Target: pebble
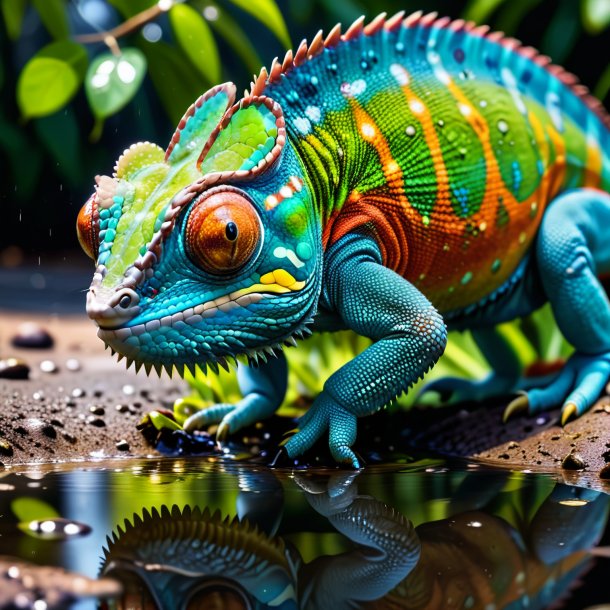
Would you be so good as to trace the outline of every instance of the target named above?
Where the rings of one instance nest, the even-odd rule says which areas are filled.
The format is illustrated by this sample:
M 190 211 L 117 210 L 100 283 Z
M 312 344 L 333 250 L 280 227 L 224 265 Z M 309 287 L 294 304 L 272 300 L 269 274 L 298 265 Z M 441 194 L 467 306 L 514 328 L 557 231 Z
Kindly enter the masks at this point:
M 122 439 L 123 440 L 118 441 L 115 446 L 116 446 L 117 450 L 122 451 L 129 451 L 130 445 L 129 447 L 129 443 L 126 440 Z
M 53 347 L 54 340 L 47 330 L 38 324 L 33 322 L 26 322 L 18 326 L 16 334 L 12 339 L 11 342 L 14 347 L 37 349 L 47 349 Z
M 66 365 L 67 370 L 75 372 L 76 371 L 80 371 L 81 367 L 80 361 L 74 358 L 69 358 L 71 359 L 66 360 L 65 367 Z
M 46 424 L 41 427 L 41 432 L 46 436 L 49 438 L 54 439 L 57 437 L 57 433 L 53 425 L 49 424 Z
M 87 419 L 87 423 L 90 425 L 97 427 L 105 427 L 106 425 L 104 420 L 98 417 L 93 416 L 89 416 Z
M 116 410 L 117 411 L 121 413 L 125 413 L 129 411 L 129 409 L 128 405 L 124 404 L 118 404 L 114 406 Z
M 0 454 L 8 456 L 12 456 L 13 454 L 13 448 L 11 444 L 7 441 L 4 439 L 0 439 Z
M 42 361 L 41 361 L 39 366 L 42 372 L 46 373 L 50 373 L 53 374 L 58 372 L 58 368 L 56 364 L 51 360 L 44 360 Z
M 604 480 L 610 480 L 610 464 L 606 464 L 600 471 L 599 473 L 599 477 Z
M 83 389 L 79 388 L 74 388 L 71 393 L 71 396 L 74 398 L 79 398 L 84 396 L 85 395 L 85 391 Z
M 92 414 L 96 415 L 101 416 L 105 414 L 105 410 L 103 407 L 94 405 L 89 408 L 89 410 Z
M 568 470 L 580 470 L 585 469 L 587 464 L 579 453 L 575 452 L 572 452 L 565 456 L 562 462 L 562 468 Z
M 9 379 L 28 379 L 29 377 L 30 367 L 22 360 L 10 357 L 12 358 L 2 359 L 0 361 L 0 378 Z

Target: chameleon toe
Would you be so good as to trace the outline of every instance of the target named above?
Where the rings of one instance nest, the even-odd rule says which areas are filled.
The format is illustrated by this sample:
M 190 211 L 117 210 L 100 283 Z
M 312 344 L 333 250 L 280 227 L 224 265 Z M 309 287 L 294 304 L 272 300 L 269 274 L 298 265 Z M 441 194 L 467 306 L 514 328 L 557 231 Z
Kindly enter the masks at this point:
M 527 394 L 522 394 L 510 402 L 504 411 L 502 419 L 503 423 L 505 423 L 514 416 L 525 413 L 529 412 L 529 400 Z
M 578 416 L 578 409 L 575 403 L 568 402 L 564 406 L 562 410 L 561 417 L 561 425 L 564 426 L 570 421 L 574 419 Z

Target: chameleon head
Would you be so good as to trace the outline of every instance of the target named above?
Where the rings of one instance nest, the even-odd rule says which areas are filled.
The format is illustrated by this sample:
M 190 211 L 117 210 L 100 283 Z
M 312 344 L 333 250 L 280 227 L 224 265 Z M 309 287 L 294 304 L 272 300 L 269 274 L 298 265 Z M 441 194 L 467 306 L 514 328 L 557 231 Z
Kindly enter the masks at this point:
M 300 162 L 285 138 L 281 108 L 269 98 L 251 98 L 227 109 L 203 135 L 217 96 L 232 101 L 228 84 L 202 97 L 186 115 L 166 152 L 147 142 L 132 146 L 119 160 L 115 177 L 97 177 L 97 190 L 80 211 L 77 228 L 81 245 L 98 263 L 88 295 L 87 313 L 99 326 L 98 336 L 121 356 L 151 368 L 165 368 L 221 363 L 242 354 L 255 359 L 261 351 L 274 349 L 303 331 L 314 313 L 320 288 L 319 229 Z

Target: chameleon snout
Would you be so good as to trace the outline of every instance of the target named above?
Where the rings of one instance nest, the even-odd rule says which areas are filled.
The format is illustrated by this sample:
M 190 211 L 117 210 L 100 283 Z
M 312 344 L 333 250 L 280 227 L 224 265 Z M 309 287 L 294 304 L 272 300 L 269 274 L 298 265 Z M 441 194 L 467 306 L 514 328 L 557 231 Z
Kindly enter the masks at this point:
M 130 288 L 121 288 L 108 295 L 99 287 L 93 286 L 89 290 L 87 297 L 87 303 L 86 308 L 88 316 L 97 323 L 100 328 L 107 329 L 114 329 L 122 326 L 140 313 L 139 298 L 136 292 Z

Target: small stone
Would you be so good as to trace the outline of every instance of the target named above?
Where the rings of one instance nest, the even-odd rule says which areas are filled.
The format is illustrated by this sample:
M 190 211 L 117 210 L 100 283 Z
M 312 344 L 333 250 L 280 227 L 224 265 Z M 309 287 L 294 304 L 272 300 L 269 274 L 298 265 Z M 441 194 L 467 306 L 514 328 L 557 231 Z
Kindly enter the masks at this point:
M 75 358 L 71 358 L 67 360 L 66 361 L 65 365 L 67 370 L 75 372 L 75 371 L 79 371 L 81 369 L 81 365 L 79 361 Z
M 41 326 L 33 322 L 27 322 L 18 326 L 16 335 L 12 338 L 11 342 L 14 347 L 37 349 L 47 349 L 53 347 L 54 340 L 47 330 Z
M 68 433 L 63 433 L 62 436 L 68 443 L 72 444 L 76 444 L 77 442 L 77 438 L 74 436 Z
M 568 470 L 581 470 L 585 469 L 587 465 L 580 454 L 576 452 L 571 452 L 563 459 L 562 464 L 562 468 Z
M 551 435 L 551 440 L 554 441 L 556 441 L 561 439 L 561 436 L 559 435 L 553 435 L 552 437 Z
M 57 437 L 57 432 L 54 427 L 50 424 L 46 424 L 41 427 L 41 432 L 46 436 L 49 438 L 54 439 Z
M 125 413 L 129 411 L 128 405 L 124 404 L 119 404 L 115 405 L 116 412 L 117 411 L 121 413 Z
M 105 427 L 106 425 L 104 420 L 98 417 L 90 416 L 87 419 L 87 423 L 90 425 L 97 427 Z
M 603 409 L 605 413 L 610 413 L 610 405 L 605 405 Z
M 41 361 L 39 366 L 41 371 L 45 373 L 48 373 L 53 374 L 58 372 L 58 368 L 56 364 L 51 360 L 44 360 L 42 361 Z
M 7 456 L 12 456 L 13 454 L 13 448 L 11 444 L 7 441 L 4 439 L 0 439 L 0 454 Z
M 513 449 L 518 448 L 520 447 L 519 443 L 514 441 L 510 441 L 512 442 L 509 442 L 508 447 L 509 449 Z
M 22 360 L 15 358 L 0 359 L 0 378 L 9 379 L 28 379 L 29 377 L 30 367 Z
M 89 408 L 90 412 L 95 415 L 101 416 L 105 414 L 105 409 L 100 406 L 94 405 Z
M 506 460 L 510 459 L 510 455 L 507 453 L 503 453 L 499 455 L 498 458 L 502 459 L 506 459 Z
M 605 480 L 610 480 L 610 464 L 606 464 L 600 471 L 599 474 L 599 478 Z
M 71 396 L 74 398 L 79 398 L 84 396 L 85 395 L 85 391 L 83 389 L 79 388 L 74 388 L 71 393 Z
M 129 443 L 126 440 L 122 439 L 116 443 L 116 446 L 117 450 L 122 451 L 129 451 L 130 445 L 129 447 Z

